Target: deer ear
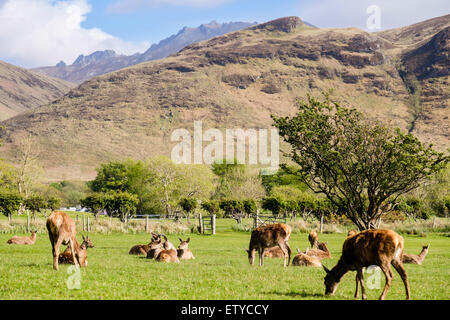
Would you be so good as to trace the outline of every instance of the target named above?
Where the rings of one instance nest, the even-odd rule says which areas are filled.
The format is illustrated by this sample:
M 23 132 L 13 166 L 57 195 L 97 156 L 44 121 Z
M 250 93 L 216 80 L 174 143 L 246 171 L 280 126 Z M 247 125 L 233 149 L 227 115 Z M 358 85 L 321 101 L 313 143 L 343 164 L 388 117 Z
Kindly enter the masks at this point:
M 298 248 L 295 249 L 298 251 L 296 252 L 301 253 L 300 249 Z
M 83 234 L 82 237 L 83 241 L 86 240 Z
M 185 241 L 188 243 L 190 242 L 190 237 Z
M 329 274 L 330 272 L 330 271 L 326 266 L 322 264 L 322 266 L 326 273 Z
M 180 237 L 179 240 L 180 242 L 184 242 L 183 241 Z

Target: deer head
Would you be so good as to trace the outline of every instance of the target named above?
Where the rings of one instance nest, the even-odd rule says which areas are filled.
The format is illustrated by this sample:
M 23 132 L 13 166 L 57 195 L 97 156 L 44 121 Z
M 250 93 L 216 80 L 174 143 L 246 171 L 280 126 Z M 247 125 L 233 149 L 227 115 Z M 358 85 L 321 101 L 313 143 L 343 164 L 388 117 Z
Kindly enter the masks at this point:
M 334 277 L 332 272 L 324 265 L 322 263 L 323 268 L 327 274 L 325 277 L 324 281 L 325 287 L 325 295 L 334 295 L 335 291 L 336 292 L 339 281 Z
M 88 236 L 84 237 L 83 235 L 82 237 L 83 241 L 81 245 L 82 248 L 83 246 L 87 249 L 88 248 L 94 248 L 94 246 L 91 240 L 90 240 Z

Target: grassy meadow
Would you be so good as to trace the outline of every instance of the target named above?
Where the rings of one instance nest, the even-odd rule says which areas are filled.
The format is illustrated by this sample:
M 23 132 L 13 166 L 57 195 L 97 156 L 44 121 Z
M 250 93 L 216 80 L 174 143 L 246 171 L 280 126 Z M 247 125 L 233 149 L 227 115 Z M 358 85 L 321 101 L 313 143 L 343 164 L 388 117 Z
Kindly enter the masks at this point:
M 0 233 L 0 299 L 169 299 L 173 300 L 186 299 L 267 299 L 271 300 L 302 299 L 353 299 L 355 272 L 349 272 L 344 276 L 334 297 L 325 297 L 323 281 L 325 273 L 321 268 L 282 267 L 282 259 L 265 259 L 264 267 L 250 266 L 244 249 L 248 247 L 250 233 L 233 231 L 234 220 L 218 219 L 217 234 L 213 236 L 207 235 L 190 234 L 191 239 L 190 246 L 196 260 L 182 261 L 178 264 L 164 264 L 138 256 L 127 255 L 130 247 L 136 244 L 148 242 L 149 235 L 143 233 L 135 234 L 113 233 L 109 234 L 91 233 L 90 237 L 96 247 L 88 250 L 88 267 L 81 269 L 81 288 L 69 290 L 65 282 L 71 277 L 69 265 L 61 265 L 59 271 L 53 271 L 52 266 L 51 246 L 47 234 L 40 233 L 34 246 L 6 245 L 12 234 Z M 406 265 L 411 288 L 412 299 L 448 299 L 450 295 L 450 243 L 448 237 L 430 234 L 425 237 L 404 235 L 406 252 L 418 254 L 423 244 L 430 243 L 430 251 L 422 265 Z M 338 260 L 346 233 L 322 234 L 319 239 L 327 242 L 333 258 L 322 261 L 328 268 L 332 267 Z M 405 299 L 404 287 L 399 276 L 394 269 L 394 281 L 386 299 Z M 307 233 L 293 233 L 290 242 L 293 253 L 297 246 L 303 250 L 308 246 Z M 384 275 L 379 289 L 368 290 L 368 299 L 378 299 L 384 284 Z M 177 235 L 169 235 L 169 240 L 177 246 L 179 242 Z M 180 235 L 184 240 L 188 235 Z M 78 238 L 82 239 L 79 231 Z

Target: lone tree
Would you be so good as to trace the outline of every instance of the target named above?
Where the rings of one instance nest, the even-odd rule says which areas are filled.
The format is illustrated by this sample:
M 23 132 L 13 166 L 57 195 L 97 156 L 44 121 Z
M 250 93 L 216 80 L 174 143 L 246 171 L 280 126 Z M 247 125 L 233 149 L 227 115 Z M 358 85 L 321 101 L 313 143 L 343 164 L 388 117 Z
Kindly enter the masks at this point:
M 308 101 L 297 101 L 299 112 L 293 117 L 272 117 L 283 138 L 291 147 L 290 157 L 300 166 L 297 173 L 305 184 L 314 192 L 323 194 L 361 230 L 375 228 L 377 220 L 381 218 L 382 214 L 390 210 L 398 197 L 418 187 L 447 164 L 449 157 L 434 150 L 431 145 L 425 146 L 411 134 L 404 134 L 398 129 L 392 130 L 379 122 L 366 120 L 361 113 L 354 109 L 345 108 L 330 100 L 326 94 L 323 102 L 308 95 Z

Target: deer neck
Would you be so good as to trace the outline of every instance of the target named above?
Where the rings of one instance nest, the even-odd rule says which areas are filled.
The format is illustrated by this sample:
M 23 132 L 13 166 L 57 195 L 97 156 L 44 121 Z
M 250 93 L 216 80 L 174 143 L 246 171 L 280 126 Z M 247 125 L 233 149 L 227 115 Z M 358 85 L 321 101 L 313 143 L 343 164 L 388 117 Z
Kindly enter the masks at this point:
M 419 255 L 418 254 L 418 259 L 421 263 L 423 261 L 428 252 L 428 248 L 423 248 Z
M 32 234 L 30 237 L 30 239 L 33 243 L 36 239 L 36 233 Z
M 335 280 L 339 282 L 340 280 L 350 269 L 346 263 L 341 259 L 340 259 L 335 267 L 331 269 L 330 273 L 332 274 Z

